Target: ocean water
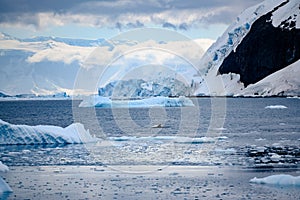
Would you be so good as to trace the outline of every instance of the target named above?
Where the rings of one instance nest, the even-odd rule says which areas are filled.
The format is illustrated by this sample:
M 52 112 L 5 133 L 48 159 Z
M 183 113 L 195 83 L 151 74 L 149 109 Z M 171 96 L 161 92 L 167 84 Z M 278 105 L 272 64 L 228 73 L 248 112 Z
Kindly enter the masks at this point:
M 61 100 L 25 101 L 0 101 L 0 119 L 13 124 L 40 125 L 52 125 L 65 127 L 75 122 L 79 122 L 101 141 L 95 144 L 59 145 L 0 145 L 0 160 L 10 166 L 70 165 L 99 165 L 106 166 L 135 165 L 145 165 L 224 166 L 238 166 L 254 168 L 282 167 L 287 168 L 299 167 L 300 159 L 300 100 L 289 98 L 193 98 L 194 107 L 141 108 L 78 108 L 80 101 Z M 162 124 L 162 128 L 152 128 L 158 124 Z M 271 105 L 282 105 L 274 108 L 267 108 Z

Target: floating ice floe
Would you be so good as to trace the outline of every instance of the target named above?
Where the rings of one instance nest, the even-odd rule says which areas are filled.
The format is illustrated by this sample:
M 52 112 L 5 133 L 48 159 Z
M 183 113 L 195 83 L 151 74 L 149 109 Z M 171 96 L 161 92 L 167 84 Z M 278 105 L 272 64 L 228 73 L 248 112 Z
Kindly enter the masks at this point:
M 112 100 L 108 97 L 95 96 L 91 96 L 84 100 L 80 103 L 79 107 L 92 107 L 113 108 L 124 108 L 131 107 L 135 108 L 148 107 L 183 107 L 194 106 L 193 102 L 189 99 L 185 97 L 182 96 L 177 98 L 161 97 L 153 97 L 145 99 L 133 100 Z
M 236 152 L 237 151 L 233 148 L 224 149 L 216 148 L 215 151 L 216 153 L 223 154 L 235 154 Z
M 60 127 L 56 126 L 40 125 L 36 126 L 20 125 L 13 125 L 4 121 L 0 120 L 0 145 L 25 145 L 32 144 L 30 145 L 41 144 L 68 144 L 85 143 L 96 142 L 97 140 L 96 138 L 90 135 L 89 130 L 85 130 L 84 126 L 79 123 L 75 123 L 65 128 Z
M 215 142 L 219 140 L 223 140 L 227 138 L 228 137 L 223 136 L 217 137 L 194 137 L 196 138 L 191 137 L 173 136 L 162 136 L 144 137 L 126 136 L 122 136 L 120 137 L 109 137 L 109 140 L 114 141 L 120 142 L 125 141 L 165 141 L 177 143 L 197 144 L 204 143 L 211 143 Z
M 250 183 L 265 184 L 275 185 L 282 186 L 295 186 L 299 187 L 300 185 L 300 176 L 293 176 L 284 174 L 280 174 L 278 175 L 272 175 L 267 177 L 261 178 L 256 178 L 256 177 L 250 180 Z
M 269 105 L 271 106 L 266 106 L 265 109 L 286 109 L 287 107 L 283 105 Z
M 7 192 L 12 192 L 12 190 L 8 184 L 3 180 L 1 176 L 0 177 L 0 194 Z M 0 161 L 0 172 L 5 172 L 9 171 L 9 168 Z

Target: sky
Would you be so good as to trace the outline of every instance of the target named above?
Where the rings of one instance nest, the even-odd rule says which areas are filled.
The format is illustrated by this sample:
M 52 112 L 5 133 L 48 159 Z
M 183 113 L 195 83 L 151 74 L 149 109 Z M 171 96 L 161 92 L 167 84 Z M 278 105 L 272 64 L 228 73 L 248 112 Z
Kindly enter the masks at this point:
M 98 87 L 106 84 L 110 81 L 123 79 L 130 76 L 132 70 L 145 78 L 154 77 L 158 74 L 158 68 L 153 66 L 167 67 L 160 71 L 175 71 L 187 80 L 191 80 L 201 67 L 200 60 L 205 51 L 217 38 L 221 36 L 228 26 L 234 22 L 239 14 L 249 7 L 263 1 L 261 0 L 233 0 L 229 1 L 217 0 L 112 0 L 0 0 L 0 91 L 9 94 L 33 93 L 37 95 L 64 92 L 71 94 L 86 94 L 95 93 Z M 49 39 L 38 42 L 17 39 L 33 38 L 40 36 L 47 36 L 78 39 L 98 39 L 103 42 L 98 46 L 81 46 L 76 39 L 76 45 Z M 150 66 L 146 71 L 144 66 Z
M 174 30 L 191 38 L 207 38 L 215 40 L 225 31 L 229 24 L 233 22 L 238 14 L 248 7 L 257 4 L 263 0 L 233 0 L 229 1 L 219 0 L 208 0 L 210 1 L 199 0 L 132 0 L 49 0 L 42 1 L 38 0 L 0 0 L 0 31 L 18 38 L 26 38 L 38 36 L 49 36 L 73 38 L 93 39 L 102 38 L 107 39 L 128 30 L 145 27 L 170 29 Z

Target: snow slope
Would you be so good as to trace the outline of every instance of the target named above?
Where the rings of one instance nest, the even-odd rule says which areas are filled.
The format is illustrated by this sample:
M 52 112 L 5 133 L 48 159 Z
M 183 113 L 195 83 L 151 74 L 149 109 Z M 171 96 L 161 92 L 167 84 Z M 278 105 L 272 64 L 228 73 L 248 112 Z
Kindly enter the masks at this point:
M 250 85 L 241 92 L 236 95 L 237 96 L 271 96 L 275 95 L 282 96 L 282 95 L 287 96 L 300 96 L 300 81 L 299 77 L 300 73 L 300 60 L 298 60 L 298 61 L 283 69 L 276 72 L 272 74 L 260 81 L 254 84 Z
M 218 38 L 216 42 L 212 44 L 212 45 L 207 51 L 205 55 L 204 54 L 203 64 L 208 67 L 203 70 L 204 74 L 209 73 L 207 72 L 213 71 L 214 68 L 218 68 L 226 56 L 228 56 L 231 51 L 236 49 L 236 48 L 250 30 L 252 24 L 260 17 L 270 11 L 275 7 L 279 5 L 284 1 L 281 0 L 274 0 L 270 1 L 265 1 L 259 4 L 254 6 L 247 9 L 238 16 L 236 21 L 231 25 L 228 28 L 223 34 L 222 36 Z
M 19 125 L 13 125 L 6 122 L 0 120 L 0 145 L 21 145 L 44 144 L 64 144 L 85 143 L 94 142 L 98 140 L 91 136 L 88 130 L 85 130 L 83 124 L 75 123 L 65 128 L 54 126 L 45 126 L 41 125 L 37 126 Z

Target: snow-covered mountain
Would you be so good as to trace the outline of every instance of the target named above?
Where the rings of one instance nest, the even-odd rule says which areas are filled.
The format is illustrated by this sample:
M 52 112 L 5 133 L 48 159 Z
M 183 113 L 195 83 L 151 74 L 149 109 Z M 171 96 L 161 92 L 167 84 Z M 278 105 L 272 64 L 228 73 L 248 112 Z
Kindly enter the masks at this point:
M 213 45 L 208 50 L 202 60 L 203 70 L 198 73 L 204 78 L 195 94 L 218 95 L 238 95 L 247 94 L 247 96 L 258 94 L 271 96 L 274 95 L 298 95 L 300 88 L 299 82 L 293 82 L 293 86 L 281 87 L 275 82 L 280 81 L 288 82 L 295 79 L 295 74 L 286 72 L 292 68 L 299 68 L 300 50 L 300 4 L 299 0 L 267 0 L 244 11 L 237 19 Z M 223 88 L 217 87 L 208 87 L 220 79 L 223 81 Z M 258 82 L 271 75 L 271 77 L 261 82 L 270 82 L 266 88 Z M 290 65 L 288 69 L 280 71 Z M 252 83 L 256 85 L 254 91 Z M 275 76 L 271 74 L 277 72 Z M 267 93 L 263 92 L 268 89 Z
M 0 89 L 6 93 L 13 95 L 19 94 L 50 95 L 66 92 L 69 95 L 88 95 L 96 92 L 94 88 L 90 89 L 89 84 L 96 84 L 101 73 L 99 70 L 106 67 L 111 61 L 121 61 L 110 68 L 106 78 L 108 82 L 100 83 L 103 85 L 108 84 L 111 80 L 113 74 L 122 76 L 129 71 L 131 66 L 144 66 L 148 64 L 164 66 L 172 66 L 191 77 L 196 72 L 190 73 L 187 71 L 183 72 L 185 66 L 178 66 L 178 57 L 171 52 L 179 51 L 182 56 L 186 55 L 197 62 L 204 52 L 201 48 L 206 49 L 214 41 L 207 39 L 198 39 L 194 41 L 176 41 L 172 40 L 162 41 L 147 40 L 138 42 L 124 38 L 118 38 L 110 40 L 101 39 L 91 40 L 50 37 L 38 37 L 27 39 L 19 39 L 0 32 Z M 74 83 L 78 77 L 78 72 L 84 72 L 88 78 L 82 87 L 74 88 Z M 129 54 L 125 53 L 133 49 L 142 49 Z M 150 52 L 151 48 L 163 49 Z M 198 50 L 191 49 L 191 44 Z M 151 72 L 158 71 L 156 69 Z M 125 72 L 123 68 L 126 68 Z

